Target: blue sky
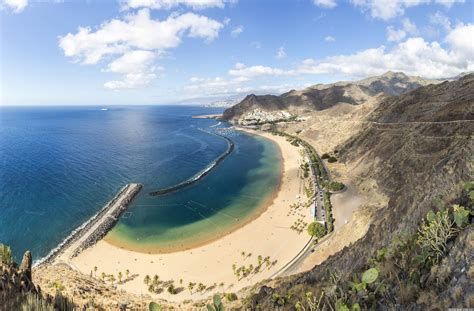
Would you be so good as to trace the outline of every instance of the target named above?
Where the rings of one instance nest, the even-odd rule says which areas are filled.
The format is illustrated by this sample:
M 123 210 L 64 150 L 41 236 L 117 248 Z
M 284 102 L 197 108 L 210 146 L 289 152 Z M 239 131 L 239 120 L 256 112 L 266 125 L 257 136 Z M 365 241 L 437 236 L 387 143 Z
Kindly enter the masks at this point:
M 292 0 L 118 0 L 58 1 L 2 0 L 0 12 L 1 45 L 0 50 L 0 105 L 57 105 L 162 104 L 184 102 L 210 101 L 250 93 L 279 93 L 313 84 L 362 78 L 392 70 L 432 78 L 447 77 L 474 70 L 474 1 L 450 0 Z

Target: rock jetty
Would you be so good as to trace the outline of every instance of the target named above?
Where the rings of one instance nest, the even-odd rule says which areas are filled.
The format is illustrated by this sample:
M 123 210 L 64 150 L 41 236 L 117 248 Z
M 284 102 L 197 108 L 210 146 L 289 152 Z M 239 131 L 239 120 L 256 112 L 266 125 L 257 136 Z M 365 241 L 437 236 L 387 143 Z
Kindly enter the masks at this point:
M 168 194 L 184 188 L 189 186 L 195 183 L 207 175 L 220 163 L 229 155 L 231 154 L 235 146 L 232 140 L 225 136 L 216 133 L 210 132 L 204 130 L 200 130 L 212 135 L 215 135 L 222 138 L 227 141 L 228 147 L 225 152 L 224 152 L 217 158 L 212 162 L 203 170 L 197 174 L 190 178 L 180 183 L 173 186 L 157 190 L 149 193 L 152 196 L 158 196 Z
M 72 232 L 69 236 L 37 264 L 40 265 L 45 263 L 50 264 L 59 261 L 68 262 L 71 258 L 76 256 L 85 249 L 93 245 L 105 236 L 108 232 L 116 223 L 122 214 L 127 208 L 130 203 L 142 188 L 141 184 L 131 183 L 122 188 L 117 195 L 102 208 L 98 213 Z

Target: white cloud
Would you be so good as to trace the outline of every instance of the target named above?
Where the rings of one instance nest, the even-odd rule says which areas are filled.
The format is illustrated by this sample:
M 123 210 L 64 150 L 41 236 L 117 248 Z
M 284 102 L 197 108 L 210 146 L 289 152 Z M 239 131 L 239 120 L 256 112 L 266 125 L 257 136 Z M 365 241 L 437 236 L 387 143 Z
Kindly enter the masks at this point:
M 388 26 L 387 29 L 387 40 L 389 41 L 393 41 L 397 42 L 400 41 L 405 38 L 406 34 L 406 33 L 404 30 L 400 29 L 398 30 L 396 29 L 392 26 Z
M 411 19 L 405 18 L 402 21 L 403 28 L 406 33 L 415 36 L 419 34 L 417 33 L 419 33 L 416 25 L 409 20 Z
M 387 51 L 385 46 L 361 51 L 354 54 L 329 57 L 320 61 L 306 59 L 296 71 L 301 74 L 340 74 L 352 77 L 363 77 L 380 74 L 389 70 L 396 71 L 402 71 L 411 75 L 417 75 L 429 78 L 441 78 L 456 75 L 461 72 L 474 70 L 474 48 L 472 41 L 474 34 L 474 24 L 459 25 L 445 38 L 450 48 L 444 48 L 437 42 L 427 42 L 422 38 L 410 38 L 394 47 L 391 51 Z
M 465 60 L 467 66 L 471 65 L 471 69 L 467 68 L 466 71 L 472 71 L 472 63 L 474 56 L 474 44 L 473 40 L 474 36 L 474 24 L 460 24 L 449 33 L 446 38 L 446 42 L 449 43 L 455 53 L 459 56 Z
M 3 6 L 5 6 L 12 10 L 13 12 L 18 13 L 22 12 L 26 7 L 28 4 L 28 0 L 3 0 L 2 2 Z
M 273 76 L 289 75 L 294 74 L 290 71 L 287 71 L 275 68 L 259 65 L 248 67 L 238 62 L 233 69 L 229 70 L 229 75 L 249 78 L 266 75 Z
M 241 92 L 255 92 L 260 93 L 277 91 L 281 93 L 295 87 L 287 85 L 267 83 L 273 79 L 288 77 L 296 83 L 305 81 L 305 75 L 337 75 L 352 78 L 359 78 L 382 74 L 388 71 L 401 71 L 407 74 L 429 78 L 442 78 L 454 76 L 462 72 L 474 71 L 474 47 L 471 40 L 474 36 L 474 24 L 460 24 L 445 37 L 444 47 L 436 41 L 428 42 L 420 37 L 412 37 L 398 43 L 391 50 L 384 46 L 359 51 L 353 54 L 332 56 L 324 59 L 304 59 L 297 68 L 289 69 L 274 68 L 262 65 L 247 66 L 242 63 L 236 63 L 233 68 L 228 71 L 229 78 L 218 77 L 213 79 L 191 78 L 191 85 L 186 86 L 187 91 L 199 94 L 233 94 Z M 263 85 L 255 84 L 259 81 L 266 81 Z
M 230 79 L 221 77 L 211 78 L 202 78 L 194 77 L 190 79 L 191 84 L 184 86 L 184 90 L 189 93 L 192 93 L 200 96 L 214 94 L 225 94 L 239 92 L 244 90 L 241 85 L 243 83 L 250 79 L 243 77 L 239 77 Z
M 448 17 L 439 11 L 438 11 L 434 14 L 430 15 L 430 23 L 434 25 L 438 25 L 442 27 L 446 31 L 450 31 L 451 29 L 451 23 Z
M 418 30 L 415 24 L 411 22 L 408 18 L 403 18 L 402 23 L 403 29 L 396 29 L 392 26 L 387 27 L 387 40 L 393 42 L 398 42 L 404 39 L 408 34 L 413 35 L 418 35 Z
M 170 9 L 181 5 L 185 6 L 190 7 L 196 10 L 202 9 L 213 8 L 224 8 L 225 4 L 226 3 L 234 1 L 220 0 L 122 0 L 122 8 L 125 9 L 150 8 L 151 9 Z
M 278 59 L 282 59 L 286 57 L 287 55 L 283 46 L 279 47 L 278 49 L 275 57 Z
M 258 41 L 255 41 L 251 42 L 251 45 L 257 49 L 261 49 L 262 46 L 260 42 Z
M 156 79 L 156 75 L 153 73 L 130 73 L 126 74 L 122 80 L 114 80 L 106 82 L 103 86 L 107 89 L 115 90 L 122 89 L 132 89 L 144 87 L 150 84 L 154 80 Z
M 333 37 L 331 36 L 327 36 L 323 39 L 327 42 L 334 42 L 337 40 Z
M 122 56 L 109 63 L 105 71 L 122 74 L 124 75 L 122 80 L 117 80 L 106 82 L 104 85 L 105 88 L 114 90 L 119 89 L 128 89 L 142 87 L 147 85 L 157 78 L 156 72 L 164 72 L 164 67 L 157 67 L 153 65 L 155 59 L 159 56 L 156 52 L 140 50 L 134 50 L 126 53 Z
M 135 73 L 147 71 L 153 63 L 157 56 L 157 54 L 151 51 L 135 50 L 126 53 L 122 56 L 109 63 L 107 67 L 107 71 L 118 73 Z
M 375 18 L 386 20 L 399 16 L 403 15 L 406 9 L 412 7 L 417 6 L 423 4 L 428 4 L 433 2 L 439 4 L 443 5 L 449 8 L 455 3 L 462 3 L 465 1 L 463 0 L 399 0 L 351 0 L 352 4 L 360 8 L 364 11 L 370 11 L 370 15 Z
M 314 4 L 319 7 L 326 8 L 330 9 L 333 8 L 337 6 L 337 4 L 336 0 L 313 0 Z
M 96 64 L 105 58 L 119 57 L 114 61 L 110 62 L 106 70 L 110 71 L 125 74 L 125 80 L 130 82 L 125 84 L 119 83 L 105 84 L 109 88 L 114 88 L 140 86 L 150 82 L 154 75 L 143 68 L 151 66 L 156 57 L 168 49 L 177 47 L 185 36 L 204 39 L 209 41 L 215 39 L 223 25 L 216 21 L 203 16 L 190 13 L 179 15 L 173 14 L 163 21 L 151 19 L 149 9 L 143 9 L 134 14 L 129 14 L 123 19 L 113 19 L 103 23 L 96 29 L 89 27 L 79 27 L 76 34 L 71 33 L 59 38 L 59 45 L 63 50 L 65 55 L 84 64 Z M 138 71 L 132 68 L 135 66 L 141 67 Z
M 236 27 L 231 31 L 231 36 L 234 37 L 236 37 L 241 34 L 244 30 L 244 26 L 241 25 Z

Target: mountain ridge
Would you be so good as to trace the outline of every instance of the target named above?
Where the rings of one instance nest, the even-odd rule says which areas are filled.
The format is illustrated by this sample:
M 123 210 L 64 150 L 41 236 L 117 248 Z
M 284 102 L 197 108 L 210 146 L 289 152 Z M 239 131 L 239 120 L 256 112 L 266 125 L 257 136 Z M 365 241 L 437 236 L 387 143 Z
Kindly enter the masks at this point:
M 257 109 L 269 112 L 273 112 L 279 110 L 287 110 L 294 113 L 303 113 L 307 111 L 315 111 L 323 110 L 342 103 L 353 105 L 359 105 L 377 96 L 383 95 L 388 96 L 396 96 L 410 91 L 422 86 L 441 83 L 437 80 L 430 80 L 419 77 L 408 76 L 401 72 L 389 72 L 382 75 L 371 77 L 356 81 L 345 81 L 328 84 L 317 84 L 301 90 L 294 90 L 278 95 L 258 95 L 252 94 L 248 95 L 239 103 L 225 110 L 222 117 L 227 120 L 237 121 L 254 110 Z

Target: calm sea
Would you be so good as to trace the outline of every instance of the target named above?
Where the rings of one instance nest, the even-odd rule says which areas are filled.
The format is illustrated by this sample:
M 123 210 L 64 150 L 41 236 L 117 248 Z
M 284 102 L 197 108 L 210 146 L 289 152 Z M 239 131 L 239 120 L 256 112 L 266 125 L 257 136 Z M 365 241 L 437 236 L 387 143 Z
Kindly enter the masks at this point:
M 220 109 L 174 106 L 148 106 L 144 107 L 110 107 L 106 110 L 96 107 L 0 107 L 0 241 L 11 246 L 18 261 L 25 250 L 31 250 L 35 259 L 43 257 L 77 227 L 93 215 L 126 184 L 132 182 L 142 183 L 144 188 L 108 237 L 111 242 L 140 251 L 156 251 L 173 249 L 206 241 L 214 238 L 252 217 L 278 186 L 281 161 L 277 146 L 265 139 L 231 131 L 225 132 L 235 143 L 235 151 L 212 172 L 193 186 L 162 197 L 151 197 L 148 192 L 173 185 L 194 176 L 227 149 L 227 142 L 223 139 L 204 132 L 199 129 L 214 131 L 219 128 L 227 128 L 228 124 L 206 119 L 192 119 L 191 115 L 219 113 Z

